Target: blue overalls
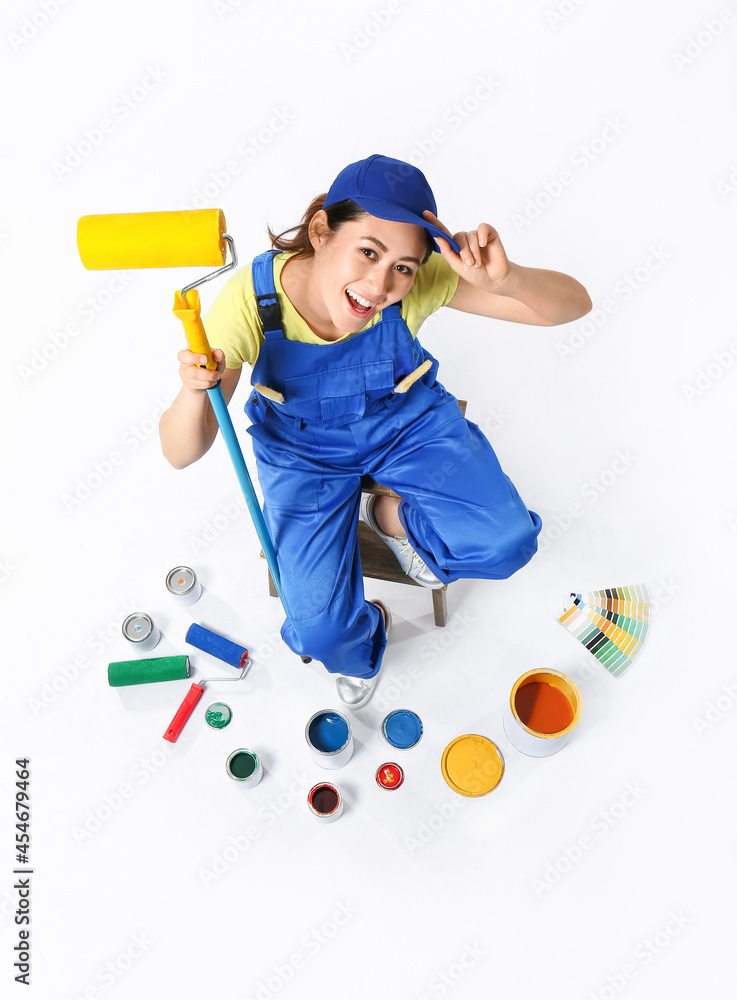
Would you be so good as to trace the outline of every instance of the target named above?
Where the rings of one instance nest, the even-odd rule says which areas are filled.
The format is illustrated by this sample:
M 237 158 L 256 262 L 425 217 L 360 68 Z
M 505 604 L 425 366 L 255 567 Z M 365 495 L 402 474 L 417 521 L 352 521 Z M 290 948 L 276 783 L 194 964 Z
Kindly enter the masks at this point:
M 438 364 L 411 334 L 396 303 L 384 309 L 377 324 L 343 340 L 322 345 L 290 341 L 285 336 L 273 275 L 274 250 L 268 250 L 252 261 L 253 281 L 264 338 L 250 381 L 282 395 L 283 403 L 252 390 L 246 407 L 264 502 L 264 516 L 276 552 L 286 616 L 281 635 L 294 652 L 321 661 L 329 672 L 368 678 L 378 672 L 386 643 L 383 617 L 377 606 L 365 601 L 357 535 L 361 475 L 368 474 L 400 495 L 399 517 L 411 544 L 439 579 L 446 583 L 463 578 L 505 579 L 528 562 L 536 551 L 541 518 L 527 509 L 480 429 L 464 418 L 456 400 L 436 379 Z M 429 359 L 432 366 L 405 393 L 393 392 L 397 383 Z

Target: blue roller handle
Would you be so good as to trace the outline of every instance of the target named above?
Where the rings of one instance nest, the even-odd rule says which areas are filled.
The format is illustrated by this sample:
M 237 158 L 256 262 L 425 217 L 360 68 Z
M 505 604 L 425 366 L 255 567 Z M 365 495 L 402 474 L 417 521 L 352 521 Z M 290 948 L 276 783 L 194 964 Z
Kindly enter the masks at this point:
M 280 576 L 274 551 L 262 511 L 253 487 L 241 449 L 219 384 L 208 390 L 209 398 L 219 426 L 226 444 L 238 479 L 275 585 L 283 606 Z
M 189 627 L 184 640 L 189 644 L 220 659 L 225 662 L 239 669 L 243 666 L 248 656 L 248 650 L 244 647 L 239 645 L 216 633 L 195 623 Z

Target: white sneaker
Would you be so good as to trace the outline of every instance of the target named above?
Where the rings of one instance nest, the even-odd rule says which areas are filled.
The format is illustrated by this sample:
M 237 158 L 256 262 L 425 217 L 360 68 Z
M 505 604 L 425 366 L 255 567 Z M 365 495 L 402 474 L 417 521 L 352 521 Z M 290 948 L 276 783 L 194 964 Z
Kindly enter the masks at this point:
M 352 709 L 360 708 L 368 702 L 376 687 L 381 671 L 381 667 L 374 676 L 366 679 L 343 675 L 338 675 L 336 679 L 336 688 L 338 696 L 343 704 Z M 376 600 L 369 602 L 376 604 L 383 613 L 387 638 L 391 629 L 392 619 L 390 609 L 381 601 Z
M 398 536 L 387 535 L 379 527 L 373 515 L 373 509 L 377 496 L 373 494 L 364 494 L 361 501 L 361 515 L 364 521 L 382 540 L 394 553 L 404 573 L 420 585 L 430 589 L 440 589 L 446 585 L 438 579 L 411 545 L 406 535 Z

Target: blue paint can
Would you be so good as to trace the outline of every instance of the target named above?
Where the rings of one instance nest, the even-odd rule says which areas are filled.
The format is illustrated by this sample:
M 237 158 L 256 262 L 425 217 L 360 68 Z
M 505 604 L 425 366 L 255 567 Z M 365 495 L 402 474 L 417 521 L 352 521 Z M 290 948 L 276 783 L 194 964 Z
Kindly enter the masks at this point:
M 403 750 L 411 748 L 418 744 L 423 734 L 423 728 L 421 720 L 417 714 L 409 710 L 399 709 L 391 712 L 384 719 L 382 725 L 382 734 L 386 740 L 393 748 Z
M 350 760 L 354 747 L 351 729 L 347 717 L 334 710 L 322 710 L 312 715 L 305 728 L 305 737 L 312 756 L 321 767 L 332 769 L 342 767 Z

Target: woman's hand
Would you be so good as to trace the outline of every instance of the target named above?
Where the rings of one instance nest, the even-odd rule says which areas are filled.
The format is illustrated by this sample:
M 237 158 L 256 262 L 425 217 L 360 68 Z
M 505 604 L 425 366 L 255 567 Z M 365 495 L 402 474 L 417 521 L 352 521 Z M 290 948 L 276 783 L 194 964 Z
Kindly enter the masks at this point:
M 225 357 L 223 351 L 218 349 L 212 349 L 213 360 L 217 363 L 217 370 L 208 370 L 199 366 L 206 363 L 206 359 L 204 355 L 186 349 L 179 352 L 177 356 L 180 363 L 179 374 L 184 387 L 192 391 L 204 391 L 215 386 L 220 380 L 225 369 Z
M 442 222 L 429 210 L 424 210 L 423 217 L 453 238 L 460 248 L 460 255 L 455 253 L 448 242 L 440 237 L 436 237 L 443 256 L 455 271 L 471 285 L 490 291 L 497 291 L 504 282 L 513 265 L 508 259 L 496 230 L 488 223 L 480 223 L 477 230 L 452 234 Z

